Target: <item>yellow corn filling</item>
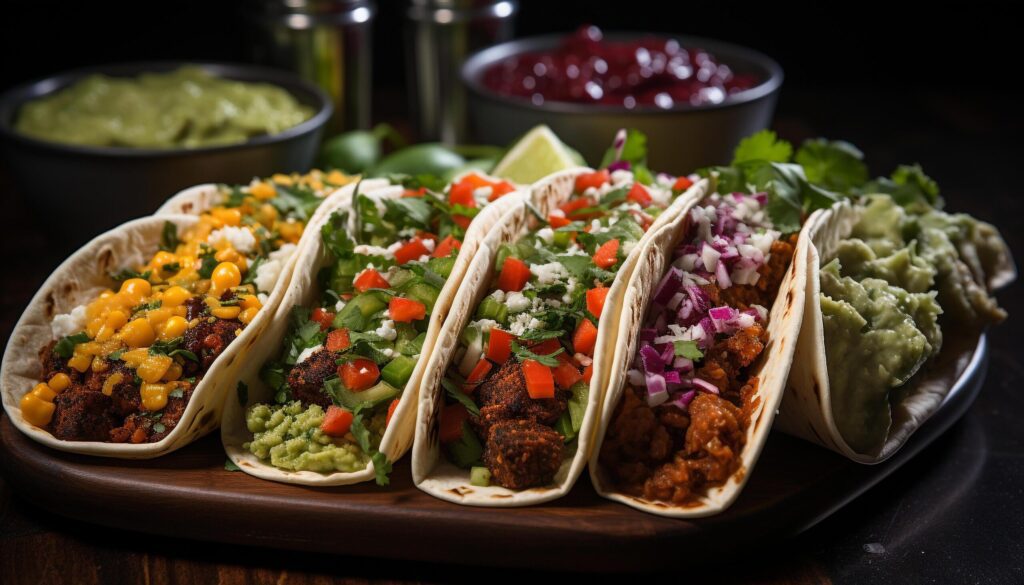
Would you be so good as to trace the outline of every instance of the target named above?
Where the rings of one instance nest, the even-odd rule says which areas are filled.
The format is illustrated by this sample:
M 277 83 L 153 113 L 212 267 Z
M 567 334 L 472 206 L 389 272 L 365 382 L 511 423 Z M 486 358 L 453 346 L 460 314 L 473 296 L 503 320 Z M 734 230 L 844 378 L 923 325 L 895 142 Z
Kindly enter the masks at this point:
M 226 320 L 237 319 L 245 326 L 253 321 L 262 307 L 255 285 L 242 283 L 252 264 L 267 242 L 273 250 L 286 243 L 297 243 L 303 234 L 304 223 L 281 215 L 270 201 L 279 195 L 276 188 L 302 186 L 321 196 L 356 179 L 336 171 L 326 172 L 314 170 L 306 174 L 277 174 L 266 180 L 256 180 L 233 193 L 225 192 L 230 204 L 214 207 L 202 213 L 194 226 L 180 235 L 174 250 L 162 250 L 155 253 L 146 265 L 138 268 L 138 277 L 125 279 L 117 291 L 107 289 L 86 306 L 86 324 L 84 330 L 90 341 L 75 344 L 68 366 L 81 374 L 107 371 L 112 360 L 120 359 L 141 382 L 139 391 L 143 407 L 152 413 L 167 406 L 169 395 L 179 383 L 187 357 L 180 354 L 172 357 L 154 349 L 154 344 L 180 339 L 200 321 L 188 322 L 186 301 L 201 296 L 213 317 Z M 58 373 L 49 380 L 35 385 L 20 401 L 23 418 L 31 424 L 42 427 L 50 423 L 54 412 L 54 397 L 72 385 L 68 374 Z M 245 253 L 236 249 L 228 238 L 220 238 L 214 243 L 207 242 L 213 232 L 223 228 L 239 228 L 250 232 L 253 243 Z M 106 378 L 100 391 L 108 395 L 126 378 L 119 371 Z M 221 302 L 221 296 L 229 292 L 235 297 L 231 303 Z

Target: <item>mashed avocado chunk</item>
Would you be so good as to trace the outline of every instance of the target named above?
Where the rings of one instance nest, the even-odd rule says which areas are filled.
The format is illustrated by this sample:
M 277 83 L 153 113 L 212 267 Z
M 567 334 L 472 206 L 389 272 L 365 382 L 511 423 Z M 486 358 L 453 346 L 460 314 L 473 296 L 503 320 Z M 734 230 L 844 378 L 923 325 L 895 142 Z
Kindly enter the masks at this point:
M 283 405 L 257 404 L 249 409 L 246 416 L 248 430 L 254 434 L 254 440 L 242 446 L 258 457 L 281 469 L 314 471 L 324 473 L 337 471 L 354 472 L 365 468 L 369 460 L 354 440 L 332 438 L 319 430 L 326 412 L 317 404 L 304 408 L 299 400 Z
M 17 132 L 39 139 L 77 145 L 146 148 L 186 148 L 241 143 L 255 136 L 278 133 L 308 120 L 314 110 L 301 104 L 283 88 L 268 84 L 243 82 L 216 77 L 201 68 L 187 66 L 168 73 L 148 73 L 132 78 L 91 75 L 51 95 L 34 100 L 21 107 L 15 123 Z
M 986 275 L 995 264 L 1003 245 L 986 230 L 986 225 L 965 215 L 951 215 L 928 207 L 909 212 L 885 195 L 868 196 L 863 214 L 848 238 L 838 241 L 834 257 L 821 269 L 820 278 L 824 334 L 834 419 L 844 439 L 858 452 L 869 453 L 881 448 L 892 422 L 891 403 L 899 397 L 895 390 L 902 386 L 941 349 L 942 333 L 938 323 L 939 314 L 961 325 L 977 326 L 1000 320 L 1005 315 L 985 288 Z

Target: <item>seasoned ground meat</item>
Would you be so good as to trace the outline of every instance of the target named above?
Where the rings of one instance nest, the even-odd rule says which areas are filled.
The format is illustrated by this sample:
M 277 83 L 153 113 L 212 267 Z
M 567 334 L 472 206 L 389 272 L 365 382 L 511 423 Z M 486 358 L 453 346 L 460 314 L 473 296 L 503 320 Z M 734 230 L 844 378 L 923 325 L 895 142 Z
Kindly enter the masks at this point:
M 54 340 L 42 347 L 39 353 L 40 362 L 43 370 L 41 380 L 48 380 L 57 373 L 65 373 L 71 375 L 76 372 L 69 367 L 66 360 L 58 356 L 53 350 L 54 347 L 58 341 Z
M 335 374 L 338 368 L 337 359 L 337 354 L 322 347 L 312 354 L 304 361 L 294 366 L 288 375 L 287 382 L 291 390 L 292 398 L 299 400 L 306 404 L 316 404 L 326 408 L 332 404 L 331 400 L 322 390 L 324 382 L 327 378 Z
M 186 319 L 189 321 L 199 318 L 206 312 L 207 306 L 203 297 L 199 296 L 195 296 L 186 300 L 184 304 L 186 308 Z
M 554 399 L 534 399 L 529 396 L 521 364 L 515 359 L 509 359 L 478 386 L 476 392 L 481 415 L 475 422 L 482 435 L 486 437 L 490 426 L 500 421 L 513 419 L 534 421 L 547 425 L 555 424 L 567 407 L 568 392 L 558 391 Z
M 727 397 L 738 403 L 739 395 L 745 368 L 751 364 L 762 352 L 768 340 L 768 333 L 760 323 L 737 332 L 730 337 L 717 340 L 705 351 L 703 360 L 696 373 L 697 376 L 712 383 Z
M 89 371 L 84 374 L 83 386 L 87 390 L 95 392 L 101 392 L 104 385 L 109 378 L 116 373 L 121 374 L 121 381 L 114 385 L 110 395 L 112 412 L 120 417 L 124 417 L 140 410 L 140 398 L 138 386 L 134 384 L 135 373 L 121 361 L 113 360 L 107 362 L 108 368 L 101 372 Z
M 194 327 L 190 327 L 186 332 L 184 338 L 184 348 L 196 355 L 199 359 L 201 368 L 204 372 L 211 366 L 213 362 L 237 336 L 244 326 L 240 321 L 233 319 L 202 318 Z
M 506 488 L 519 490 L 548 484 L 552 481 L 562 462 L 564 444 L 563 437 L 551 428 L 530 420 L 505 420 L 495 423 L 490 427 L 483 458 L 484 462 L 492 474 L 491 481 Z
M 53 436 L 62 440 L 85 441 L 108 441 L 110 430 L 117 425 L 117 420 L 113 414 L 111 398 L 99 392 L 88 390 L 79 386 L 71 386 L 54 398 L 55 410 L 51 423 Z
M 110 441 L 119 443 L 130 442 L 134 443 L 155 442 L 164 438 L 176 427 L 182 416 L 194 389 L 193 385 L 182 382 L 179 388 L 183 391 L 181 397 L 169 396 L 167 405 L 159 413 L 137 412 L 125 417 L 123 425 L 110 431 Z M 157 423 L 163 425 L 162 429 L 158 431 Z

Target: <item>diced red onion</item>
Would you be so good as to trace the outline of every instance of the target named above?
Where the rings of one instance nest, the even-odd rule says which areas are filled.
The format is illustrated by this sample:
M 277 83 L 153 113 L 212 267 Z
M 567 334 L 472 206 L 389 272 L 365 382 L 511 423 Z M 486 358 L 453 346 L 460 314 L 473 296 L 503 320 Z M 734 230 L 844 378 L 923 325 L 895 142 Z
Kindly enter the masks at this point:
M 620 170 L 630 170 L 631 166 L 630 162 L 622 160 L 617 160 L 609 165 L 606 169 L 610 172 L 614 172 Z
M 694 377 L 692 381 L 695 387 L 699 390 L 717 395 L 720 393 L 718 387 L 703 379 L 702 378 Z
M 683 271 L 675 267 L 671 267 L 662 278 L 657 286 L 652 301 L 658 305 L 662 306 L 666 306 L 672 298 L 679 290 L 682 286 L 682 281 Z

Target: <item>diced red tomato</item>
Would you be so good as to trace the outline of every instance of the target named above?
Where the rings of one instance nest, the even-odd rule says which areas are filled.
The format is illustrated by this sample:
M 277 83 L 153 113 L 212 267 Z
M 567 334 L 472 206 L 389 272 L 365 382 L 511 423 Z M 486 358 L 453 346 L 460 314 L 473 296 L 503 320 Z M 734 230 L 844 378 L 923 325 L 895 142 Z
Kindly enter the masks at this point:
M 583 373 L 583 379 L 587 384 L 591 383 L 593 372 L 593 363 L 584 368 Z
M 376 269 L 370 268 L 359 273 L 353 281 L 353 286 L 359 293 L 375 288 L 386 289 L 390 287 L 389 283 Z
M 672 189 L 676 191 L 684 191 L 688 189 L 694 184 L 688 177 L 682 176 L 678 177 L 673 185 Z
M 463 387 L 464 391 L 468 394 L 473 392 L 478 384 L 484 380 L 493 367 L 493 363 L 486 359 L 481 359 L 474 368 L 466 379 L 466 383 Z
M 505 292 L 514 292 L 522 290 L 525 285 L 528 281 L 530 276 L 530 271 L 528 265 L 523 261 L 511 256 L 505 258 L 498 280 L 498 287 Z
M 338 374 L 346 388 L 354 392 L 359 392 L 368 389 L 376 383 L 380 375 L 379 369 L 376 363 L 368 359 L 359 358 L 342 364 L 338 369 Z
M 571 222 L 571 220 L 567 218 L 562 216 L 550 215 L 548 219 L 549 224 L 553 229 L 557 229 L 569 225 Z
M 478 187 L 474 185 L 472 181 L 468 180 L 468 176 L 457 183 L 453 184 L 449 191 L 449 203 L 453 205 L 461 205 L 465 207 L 476 207 L 476 201 L 473 194 Z
M 450 235 L 435 246 L 435 251 L 431 254 L 435 258 L 443 258 L 451 255 L 452 251 L 456 251 L 461 249 L 462 243 L 457 239 Z
M 394 255 L 395 259 L 398 264 L 404 264 L 410 261 L 417 260 L 422 256 L 429 255 L 429 251 L 420 238 L 416 237 L 411 240 L 395 251 Z
M 565 214 L 567 218 L 572 218 L 575 212 L 585 208 L 592 207 L 594 203 L 589 197 L 581 197 L 580 198 L 574 199 L 560 205 L 559 207 Z
M 507 181 L 502 181 L 498 183 L 492 184 L 492 192 L 488 199 L 488 201 L 492 202 L 509 193 L 514 191 L 515 187 Z
M 347 410 L 337 406 L 331 405 L 328 408 L 320 428 L 326 435 L 334 437 L 341 437 L 348 433 L 354 418 L 353 413 Z
M 643 185 L 636 181 L 631 188 L 627 195 L 627 199 L 636 203 L 637 203 L 643 207 L 647 207 L 651 203 L 652 199 L 647 189 Z
M 562 347 L 557 339 L 547 339 L 531 346 L 529 350 L 539 355 L 548 355 L 557 351 Z
M 592 357 L 596 345 L 597 335 L 597 327 L 588 319 L 583 319 L 578 326 L 574 334 L 573 341 L 574 351 Z
M 515 338 L 514 334 L 495 328 L 491 328 L 489 335 L 488 346 L 486 354 L 487 358 L 496 363 L 501 364 L 508 360 L 511 354 L 511 345 Z
M 326 331 L 332 323 L 335 315 L 331 312 L 317 306 L 311 313 L 310 319 L 318 323 L 322 331 Z
M 400 399 L 396 397 L 390 404 L 387 411 L 386 418 L 386 423 L 385 427 L 389 425 L 395 411 L 399 405 Z
M 603 169 L 592 173 L 578 175 L 575 181 L 575 192 L 582 193 L 589 187 L 599 188 L 604 184 L 610 181 L 610 174 L 607 169 Z
M 389 316 L 393 321 L 407 323 L 424 319 L 426 315 L 426 307 L 422 302 L 410 299 L 399 297 L 392 297 L 389 303 Z
M 566 357 L 560 355 L 559 363 L 553 370 L 553 378 L 560 389 L 567 389 L 583 379 L 583 376 L 575 365 Z
M 555 391 L 554 381 L 551 368 L 536 361 L 532 360 L 523 360 L 522 365 L 524 375 L 528 394 L 533 399 L 554 398 Z
M 595 253 L 593 257 L 594 263 L 599 267 L 605 269 L 610 268 L 618 261 L 617 257 L 620 244 L 619 239 L 612 239 L 600 246 Z
M 452 221 L 457 225 L 463 229 L 468 229 L 472 221 L 472 218 L 466 216 L 460 215 L 452 215 Z
M 418 189 L 412 190 L 408 189 L 404 190 L 402 196 L 403 198 L 414 197 L 423 197 L 426 192 L 426 187 L 421 187 Z
M 469 414 L 465 407 L 459 403 L 447 405 L 441 410 L 439 425 L 439 438 L 442 443 L 450 443 L 461 439 L 463 430 L 463 423 L 468 420 Z
M 335 329 L 328 334 L 325 345 L 329 351 L 342 351 L 351 346 L 351 343 L 349 335 L 349 329 Z
M 604 286 L 587 290 L 586 295 L 586 303 L 588 311 L 596 317 L 600 318 L 610 288 Z

